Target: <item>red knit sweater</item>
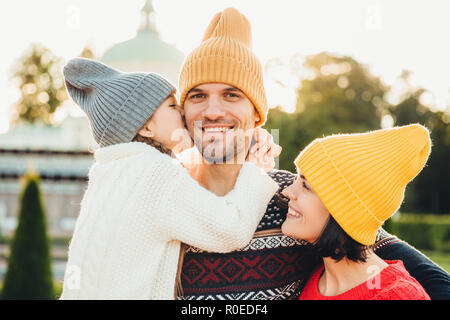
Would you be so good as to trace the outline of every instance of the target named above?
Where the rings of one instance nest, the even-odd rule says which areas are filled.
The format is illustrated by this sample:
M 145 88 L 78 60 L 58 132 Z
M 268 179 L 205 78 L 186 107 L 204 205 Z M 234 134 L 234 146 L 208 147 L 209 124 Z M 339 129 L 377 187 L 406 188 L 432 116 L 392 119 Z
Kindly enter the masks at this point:
M 323 265 L 316 270 L 313 274 L 303 290 L 299 299 L 302 300 L 430 300 L 430 298 L 423 288 L 408 272 L 405 268 L 402 261 L 398 260 L 383 260 L 389 265 L 379 273 L 365 282 L 341 294 L 334 296 L 325 296 L 321 294 L 318 289 L 318 283 L 321 275 L 324 269 Z

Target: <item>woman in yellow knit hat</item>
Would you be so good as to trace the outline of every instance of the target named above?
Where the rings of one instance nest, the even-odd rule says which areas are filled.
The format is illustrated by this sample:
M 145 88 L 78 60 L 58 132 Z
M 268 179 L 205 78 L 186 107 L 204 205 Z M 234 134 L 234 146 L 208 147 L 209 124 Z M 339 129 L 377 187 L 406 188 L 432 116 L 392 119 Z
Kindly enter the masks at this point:
M 430 154 L 431 144 L 428 130 L 419 124 L 405 126 L 379 130 L 366 133 L 335 135 L 315 140 L 302 151 L 295 161 L 299 175 L 295 183 L 282 192 L 289 200 L 289 210 L 285 221 L 282 226 L 283 234 L 308 241 L 324 261 L 313 274 L 303 290 L 300 299 L 319 299 L 348 300 L 359 299 L 392 300 L 407 299 L 414 300 L 429 299 L 428 295 L 418 282 L 410 276 L 400 260 L 393 261 L 383 260 L 372 251 L 371 246 L 375 243 L 376 233 L 383 223 L 397 211 L 403 200 L 406 185 L 422 170 Z

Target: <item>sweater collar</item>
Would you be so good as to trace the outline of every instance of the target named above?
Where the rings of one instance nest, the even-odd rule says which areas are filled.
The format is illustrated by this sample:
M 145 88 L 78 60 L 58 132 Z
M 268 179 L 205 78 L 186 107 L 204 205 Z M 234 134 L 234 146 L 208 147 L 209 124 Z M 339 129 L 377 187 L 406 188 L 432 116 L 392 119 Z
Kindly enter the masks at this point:
M 144 143 L 140 142 L 130 142 L 128 143 L 122 143 L 100 148 L 95 151 L 94 156 L 95 160 L 100 163 L 103 163 L 127 157 L 138 155 L 147 152 L 160 152 L 152 147 Z

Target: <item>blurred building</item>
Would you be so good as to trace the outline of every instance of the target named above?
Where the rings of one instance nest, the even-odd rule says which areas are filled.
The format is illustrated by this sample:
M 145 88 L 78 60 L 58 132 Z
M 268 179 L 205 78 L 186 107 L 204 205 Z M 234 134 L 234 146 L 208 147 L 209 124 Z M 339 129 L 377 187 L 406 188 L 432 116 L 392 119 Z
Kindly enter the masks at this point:
M 0 235 L 9 235 L 16 229 L 19 204 L 19 197 L 21 189 L 20 177 L 26 172 L 28 168 L 32 168 L 39 173 L 42 181 L 41 187 L 49 225 L 49 231 L 52 235 L 71 236 L 79 212 L 81 200 L 87 185 L 87 176 L 89 168 L 93 162 L 92 152 L 97 146 L 92 136 L 87 119 L 83 117 L 73 117 L 69 116 L 58 127 L 50 127 L 42 125 L 32 125 L 20 124 L 5 134 L 0 134 Z M 179 69 L 184 58 L 183 54 L 174 47 L 160 40 L 159 35 L 154 23 L 154 10 L 149 0 L 147 1 L 141 11 L 142 19 L 140 27 L 133 39 L 114 45 L 104 53 L 101 61 L 125 72 L 143 71 L 160 73 L 176 85 Z
M 17 216 L 19 208 L 19 197 L 22 187 L 20 178 L 29 169 L 37 171 L 41 178 L 41 187 L 44 205 L 46 209 L 50 233 L 55 236 L 67 236 L 71 234 L 80 208 L 79 206 L 87 183 L 87 173 L 93 161 L 92 153 L 88 150 L 93 150 L 96 145 L 90 133 L 89 124 L 85 118 L 67 117 L 59 127 L 52 127 L 41 125 L 30 125 L 20 124 L 8 132 L 0 135 L 0 235 L 9 235 L 14 231 L 17 224 Z

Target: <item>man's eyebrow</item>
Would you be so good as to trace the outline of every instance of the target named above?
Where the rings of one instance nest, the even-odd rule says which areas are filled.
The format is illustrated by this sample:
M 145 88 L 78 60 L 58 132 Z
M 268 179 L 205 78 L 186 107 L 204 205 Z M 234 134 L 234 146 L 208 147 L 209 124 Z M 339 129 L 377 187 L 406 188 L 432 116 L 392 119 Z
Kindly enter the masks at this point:
M 199 88 L 193 88 L 186 94 L 189 94 L 193 92 L 200 93 L 198 92 L 203 92 L 203 90 Z
M 303 174 L 300 174 L 300 176 L 303 180 L 307 181 L 307 180 Z
M 229 92 L 233 92 L 234 91 L 242 93 L 243 92 L 239 89 L 235 87 L 227 87 L 229 88 L 225 88 L 223 91 Z

